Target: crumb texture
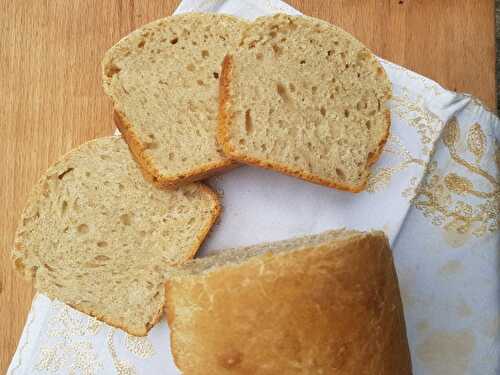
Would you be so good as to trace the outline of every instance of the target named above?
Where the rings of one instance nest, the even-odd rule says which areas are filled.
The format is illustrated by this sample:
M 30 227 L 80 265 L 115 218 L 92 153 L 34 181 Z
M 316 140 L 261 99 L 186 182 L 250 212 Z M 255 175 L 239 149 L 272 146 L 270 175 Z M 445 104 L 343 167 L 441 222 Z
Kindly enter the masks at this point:
M 229 163 L 216 144 L 215 133 L 217 124 L 218 90 L 221 63 L 226 53 L 236 47 L 243 21 L 231 16 L 211 14 L 185 14 L 157 20 L 133 32 L 120 41 L 106 53 L 102 63 L 104 91 L 112 98 L 116 108 L 126 120 L 126 124 L 119 127 L 122 132 L 127 133 L 126 141 L 134 143 L 133 151 L 142 165 L 159 180 L 167 180 L 175 183 L 187 178 L 194 179 L 198 173 L 201 178 L 206 171 Z
M 164 274 L 173 264 L 183 262 L 193 256 L 218 213 L 218 203 L 213 193 L 201 184 L 190 184 L 177 190 L 160 190 L 144 180 L 125 143 L 120 137 L 108 137 L 89 142 L 72 151 L 48 170 L 36 186 L 24 211 L 17 231 L 13 255 L 16 268 L 34 281 L 37 290 L 133 334 L 144 335 L 161 313 L 164 297 Z
M 231 57 L 231 62 L 223 71 L 228 83 L 226 103 L 221 106 L 228 119 L 219 131 L 219 139 L 225 146 L 224 150 L 234 159 L 280 170 L 323 184 L 332 185 L 349 190 L 360 190 L 366 183 L 369 165 L 377 159 L 388 135 L 390 119 L 385 103 L 391 97 L 391 86 L 385 72 L 372 53 L 351 35 L 326 22 L 308 17 L 296 17 L 280 14 L 273 16 L 260 18 L 248 25 L 242 35 L 239 49 Z

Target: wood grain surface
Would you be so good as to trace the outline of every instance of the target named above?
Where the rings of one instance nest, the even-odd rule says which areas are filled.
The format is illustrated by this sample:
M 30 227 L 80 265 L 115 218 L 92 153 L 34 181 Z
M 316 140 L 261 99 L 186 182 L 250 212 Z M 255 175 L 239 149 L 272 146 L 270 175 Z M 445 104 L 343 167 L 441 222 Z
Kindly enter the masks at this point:
M 112 133 L 111 105 L 100 87 L 100 60 L 106 50 L 127 33 L 151 20 L 171 14 L 179 0 L 155 0 L 145 1 L 123 0 L 75 0 L 70 2 L 61 0 L 23 1 L 0 0 L 0 129 L 0 154 L 3 160 L 0 167 L 0 278 L 0 373 L 4 374 L 14 352 L 32 300 L 33 288 L 12 271 L 10 260 L 10 252 L 17 221 L 32 185 L 49 165 L 73 147 L 87 140 Z M 495 104 L 495 69 L 494 0 L 460 0 L 291 0 L 291 4 L 307 14 L 328 20 L 350 31 L 378 55 L 430 77 L 450 89 L 472 93 L 492 108 Z

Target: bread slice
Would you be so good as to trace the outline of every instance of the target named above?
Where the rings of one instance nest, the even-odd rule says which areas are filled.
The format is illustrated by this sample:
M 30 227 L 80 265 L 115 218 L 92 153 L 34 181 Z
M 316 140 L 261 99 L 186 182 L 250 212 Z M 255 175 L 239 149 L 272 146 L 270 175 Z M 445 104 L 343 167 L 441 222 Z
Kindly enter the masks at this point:
M 225 57 L 222 72 L 220 94 L 220 112 L 218 140 L 227 156 L 237 161 L 272 169 L 316 183 L 354 192 L 362 191 L 366 185 L 369 172 L 368 167 L 377 160 L 388 137 L 390 125 L 390 114 L 385 105 L 391 94 L 391 85 L 384 70 L 370 51 L 353 37 L 344 31 L 326 22 L 308 17 L 300 17 L 279 14 L 260 18 L 244 29 L 239 49 Z
M 384 374 L 411 375 L 411 365 L 398 283 L 388 242 L 382 232 L 365 233 L 341 230 L 284 241 L 225 251 L 213 256 L 193 260 L 172 271 L 166 285 L 166 313 L 171 332 L 172 352 L 177 366 L 184 375 L 213 374 L 273 374 L 326 374 L 359 375 Z
M 13 256 L 16 268 L 28 278 L 34 279 L 36 289 L 52 298 L 56 298 L 79 310 L 135 335 L 144 336 L 161 315 L 164 299 L 164 273 L 171 267 L 193 257 L 220 212 L 219 201 L 212 191 L 202 184 L 190 184 L 177 190 L 160 190 L 144 180 L 125 143 L 120 137 L 107 137 L 88 142 L 73 150 L 48 170 L 35 187 L 24 211 L 16 235 Z
M 215 140 L 217 123 L 219 79 L 221 64 L 226 53 L 233 50 L 239 40 L 240 29 L 244 22 L 232 16 L 213 14 L 184 14 L 158 20 L 140 28 L 121 40 L 105 54 L 102 64 L 104 90 L 113 99 L 115 111 L 115 122 L 141 166 L 162 186 L 171 187 L 201 179 L 236 165 L 223 155 Z

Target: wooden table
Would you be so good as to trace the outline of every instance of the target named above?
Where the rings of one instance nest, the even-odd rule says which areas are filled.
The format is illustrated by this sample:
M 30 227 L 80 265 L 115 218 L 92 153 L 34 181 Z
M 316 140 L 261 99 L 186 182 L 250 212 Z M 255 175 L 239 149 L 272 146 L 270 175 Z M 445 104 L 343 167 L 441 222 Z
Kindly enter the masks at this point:
M 12 271 L 10 260 L 10 252 L 17 220 L 32 185 L 47 167 L 71 148 L 89 139 L 113 133 L 111 105 L 100 87 L 100 60 L 106 50 L 127 33 L 152 20 L 170 14 L 178 4 L 178 0 L 156 0 L 144 1 L 124 0 L 104 1 L 96 0 L 52 1 L 0 0 L 0 80 L 0 154 L 3 160 L 0 170 L 0 206 L 3 212 L 0 221 L 0 373 L 4 374 L 14 352 L 31 303 L 33 288 Z M 326 19 L 351 32 L 380 56 L 434 79 L 449 89 L 468 92 L 478 97 L 491 108 L 495 108 L 495 71 L 494 0 L 292 0 L 291 4 L 306 14 Z

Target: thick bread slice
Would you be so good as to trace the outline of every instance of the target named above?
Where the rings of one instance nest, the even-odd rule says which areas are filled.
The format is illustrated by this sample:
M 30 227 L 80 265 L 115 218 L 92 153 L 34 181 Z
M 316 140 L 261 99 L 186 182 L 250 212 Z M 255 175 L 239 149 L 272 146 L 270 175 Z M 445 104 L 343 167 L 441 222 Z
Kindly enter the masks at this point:
M 219 75 L 224 56 L 235 48 L 243 21 L 231 16 L 212 14 L 184 14 L 155 21 L 129 34 L 107 52 L 102 63 L 104 91 L 113 99 L 115 110 L 115 122 L 141 166 L 149 173 L 158 184 L 170 187 L 201 179 L 236 165 L 223 155 L 215 139 L 217 123 Z
M 273 16 L 263 17 L 248 25 L 243 33 L 239 49 L 224 59 L 221 81 L 218 140 L 226 154 L 234 160 L 280 171 L 316 183 L 354 192 L 358 192 L 364 189 L 369 174 L 368 167 L 377 160 L 388 137 L 390 125 L 390 114 L 385 105 L 391 94 L 391 85 L 384 70 L 370 51 L 352 36 L 327 22 L 308 17 L 298 17 L 279 14 Z
M 190 184 L 176 190 L 160 190 L 144 180 L 125 143 L 120 137 L 107 137 L 88 142 L 73 150 L 49 169 L 34 188 L 23 214 L 16 235 L 13 256 L 16 268 L 28 278 L 34 279 L 37 290 L 66 303 L 79 310 L 135 335 L 145 335 L 160 316 L 164 302 L 164 273 L 172 266 L 193 257 L 220 212 L 218 199 L 210 189 L 201 184 Z
M 176 365 L 184 375 L 213 374 L 250 374 L 263 375 L 288 374 L 371 375 L 411 375 L 411 365 L 398 283 L 388 242 L 382 232 L 330 231 L 323 234 L 245 248 L 225 251 L 217 255 L 191 261 L 172 271 L 166 285 L 166 313 L 171 332 L 171 344 Z

